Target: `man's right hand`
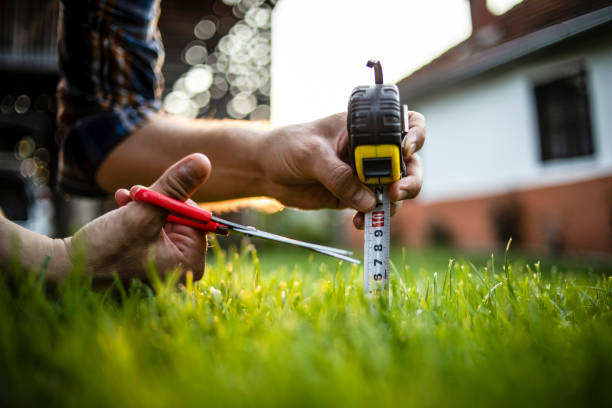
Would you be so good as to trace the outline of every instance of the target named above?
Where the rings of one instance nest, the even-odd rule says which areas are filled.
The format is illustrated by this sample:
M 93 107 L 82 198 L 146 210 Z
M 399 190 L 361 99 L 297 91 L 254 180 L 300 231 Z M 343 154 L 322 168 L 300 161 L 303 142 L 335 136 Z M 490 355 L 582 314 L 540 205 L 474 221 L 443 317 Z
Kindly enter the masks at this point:
M 70 239 L 69 244 L 73 253 L 79 244 L 83 244 L 88 267 L 92 269 L 95 278 L 109 278 L 114 270 L 123 278 L 146 278 L 146 263 L 152 256 L 159 272 L 163 273 L 178 267 L 183 272 L 191 270 L 196 280 L 201 278 L 204 272 L 207 242 L 205 233 L 196 229 L 182 225 L 166 223 L 167 211 L 147 203 L 132 201 L 131 191 L 120 189 L 115 194 L 115 199 L 121 207 L 102 216 L 87 224 Z M 149 188 L 182 201 L 187 199 L 202 186 L 210 173 L 212 167 L 207 157 L 202 154 L 193 154 L 184 158 L 165 171 Z

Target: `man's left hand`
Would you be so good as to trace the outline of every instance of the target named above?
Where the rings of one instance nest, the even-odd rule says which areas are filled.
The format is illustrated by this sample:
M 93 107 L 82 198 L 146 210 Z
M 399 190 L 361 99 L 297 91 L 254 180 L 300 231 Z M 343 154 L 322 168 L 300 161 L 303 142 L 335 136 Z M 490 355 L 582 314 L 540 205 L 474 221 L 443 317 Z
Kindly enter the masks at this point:
M 375 207 L 375 197 L 371 190 L 360 182 L 349 162 L 348 137 L 346 113 L 341 113 L 308 123 L 283 127 L 272 131 L 262 145 L 262 161 L 266 176 L 268 194 L 285 205 L 304 209 L 327 208 L 343 208 L 350 207 L 357 210 L 352 223 L 361 230 L 364 223 L 364 214 Z M 415 153 L 420 150 L 424 143 L 426 133 L 424 116 L 417 112 L 409 111 L 409 129 L 402 144 L 402 153 L 407 172 L 406 176 L 390 185 L 389 194 L 392 204 L 392 215 L 400 208 L 403 200 L 415 197 L 421 189 L 423 178 L 421 158 Z

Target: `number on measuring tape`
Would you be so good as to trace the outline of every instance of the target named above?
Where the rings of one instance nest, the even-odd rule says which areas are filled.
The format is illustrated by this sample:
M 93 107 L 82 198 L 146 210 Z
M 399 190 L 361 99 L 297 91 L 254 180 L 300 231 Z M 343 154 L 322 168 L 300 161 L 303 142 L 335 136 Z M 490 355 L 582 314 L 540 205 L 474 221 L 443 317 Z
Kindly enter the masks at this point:
M 374 186 L 373 191 L 377 200 L 377 204 L 374 210 L 366 214 L 364 241 L 364 291 L 366 295 L 376 296 L 381 295 L 388 295 L 388 290 L 389 286 L 388 277 L 389 266 L 388 262 L 389 252 L 389 240 L 390 236 L 389 231 L 390 205 L 387 186 Z
M 383 227 L 385 224 L 385 218 L 384 211 L 374 211 L 372 214 L 372 221 L 371 226 L 374 227 Z

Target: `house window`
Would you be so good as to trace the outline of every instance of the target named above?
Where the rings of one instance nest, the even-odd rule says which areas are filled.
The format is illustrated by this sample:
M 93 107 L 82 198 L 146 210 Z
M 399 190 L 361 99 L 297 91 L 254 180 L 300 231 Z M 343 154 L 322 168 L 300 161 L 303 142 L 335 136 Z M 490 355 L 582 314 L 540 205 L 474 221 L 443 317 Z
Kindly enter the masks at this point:
M 594 151 L 586 77 L 585 70 L 579 69 L 570 74 L 554 80 L 538 84 L 534 87 L 537 108 L 542 161 L 593 155 Z

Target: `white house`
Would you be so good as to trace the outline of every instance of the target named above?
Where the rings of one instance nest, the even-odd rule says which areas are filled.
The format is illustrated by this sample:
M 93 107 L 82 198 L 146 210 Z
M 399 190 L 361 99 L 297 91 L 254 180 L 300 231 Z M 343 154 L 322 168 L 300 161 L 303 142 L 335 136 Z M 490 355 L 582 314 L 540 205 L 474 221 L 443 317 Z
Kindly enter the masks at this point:
M 467 247 L 488 247 L 511 236 L 524 247 L 607 253 L 612 253 L 612 1 L 585 0 L 524 0 L 501 16 L 490 14 L 485 0 L 471 0 L 473 35 L 398 83 L 402 101 L 426 115 L 428 139 L 421 155 L 424 159 L 425 183 L 419 199 L 405 207 L 398 216 L 406 227 L 402 229 L 402 239 L 415 244 L 448 240 Z

